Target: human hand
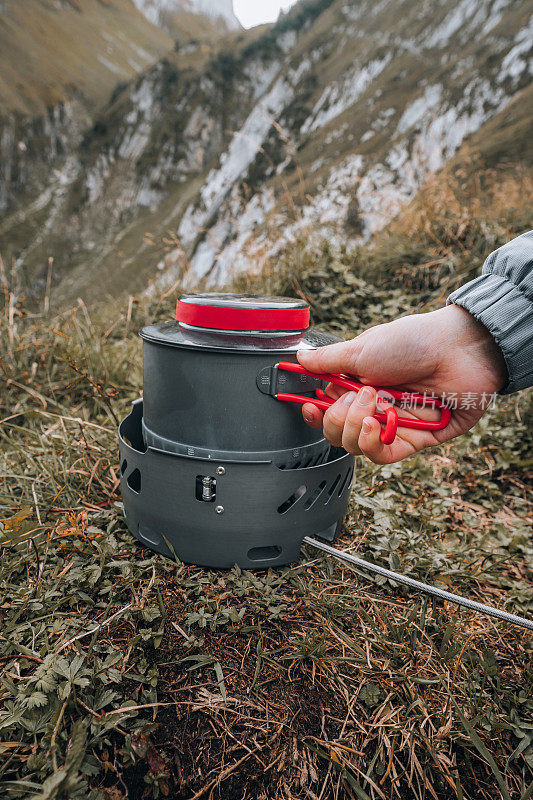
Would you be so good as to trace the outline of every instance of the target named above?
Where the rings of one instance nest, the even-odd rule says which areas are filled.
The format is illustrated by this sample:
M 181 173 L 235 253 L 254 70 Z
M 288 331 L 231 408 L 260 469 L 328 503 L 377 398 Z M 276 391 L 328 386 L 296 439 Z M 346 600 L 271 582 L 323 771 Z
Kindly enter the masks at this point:
M 488 330 L 462 307 L 451 305 L 433 312 L 408 316 L 370 329 L 351 341 L 333 344 L 313 351 L 298 351 L 300 365 L 313 372 L 346 373 L 367 386 L 356 394 L 329 384 L 326 394 L 335 401 L 325 413 L 309 402 L 304 405 L 302 411 L 305 421 L 313 428 L 323 428 L 326 439 L 334 446 L 341 446 L 353 454 L 362 454 L 378 464 L 393 463 L 427 447 L 442 443 L 468 431 L 485 412 L 488 397 L 503 388 L 507 380 L 507 372 L 503 355 Z M 450 424 L 441 431 L 424 431 L 399 427 L 395 440 L 388 446 L 380 441 L 381 426 L 374 416 L 376 409 L 376 392 L 373 386 L 377 386 L 437 395 L 469 393 L 469 398 L 475 398 L 469 408 L 458 407 L 453 413 Z M 402 411 L 401 415 L 421 419 L 437 419 L 440 411 L 421 407 Z

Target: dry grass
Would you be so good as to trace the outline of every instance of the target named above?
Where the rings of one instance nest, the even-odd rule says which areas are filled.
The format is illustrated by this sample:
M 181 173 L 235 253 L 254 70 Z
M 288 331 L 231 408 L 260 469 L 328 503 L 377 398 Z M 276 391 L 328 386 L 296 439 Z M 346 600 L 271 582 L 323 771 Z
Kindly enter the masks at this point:
M 146 799 L 159 797 L 273 800 L 368 798 L 485 798 L 529 798 L 533 789 L 531 641 L 526 632 L 410 594 L 308 550 L 291 567 L 256 573 L 210 571 L 173 563 L 139 548 L 126 529 L 120 506 L 116 425 L 140 390 L 140 347 L 135 332 L 146 320 L 169 315 L 167 304 L 132 301 L 122 309 L 88 311 L 82 303 L 53 320 L 15 300 L 5 277 L 0 338 L 0 598 L 0 705 L 0 789 L 6 798 Z M 352 501 L 340 545 L 372 560 L 522 614 L 531 614 L 532 561 L 531 528 L 531 396 L 526 392 L 501 402 L 468 437 L 386 469 L 359 462 Z M 350 254 L 295 247 L 252 287 L 303 294 L 311 300 L 316 320 L 349 333 L 422 304 L 437 303 L 444 289 L 512 231 L 502 206 L 489 219 L 479 207 L 466 220 L 477 239 L 462 238 L 458 224 L 466 207 L 448 197 L 437 217 L 428 200 L 422 229 L 415 227 L 418 211 L 410 210 L 412 228 L 393 227 L 369 249 Z M 406 280 L 409 262 L 414 272 L 445 246 L 451 266 L 434 284 Z M 393 252 L 401 256 L 391 272 Z
M 360 290 L 368 286 L 366 305 L 372 307 L 371 298 L 395 315 L 400 294 L 405 302 L 406 312 L 444 302 L 448 294 L 456 287 L 478 275 L 488 253 L 533 226 L 533 172 L 525 166 L 488 170 L 483 168 L 478 156 L 473 155 L 467 170 L 467 153 L 463 153 L 459 166 L 429 178 L 414 200 L 402 209 L 392 222 L 363 246 L 336 247 L 319 240 L 315 229 L 304 230 L 294 246 L 288 245 L 279 258 L 269 260 L 259 275 L 245 274 L 237 277 L 235 283 L 242 290 L 302 294 L 300 275 L 306 281 L 308 272 L 319 276 L 325 264 L 348 276 L 346 291 L 353 291 L 354 280 Z M 331 286 L 331 296 L 335 295 L 340 287 Z M 379 319 L 383 322 L 383 308 L 379 308 Z M 315 308 L 316 315 L 320 318 L 320 308 Z M 473 164 L 479 164 L 479 171 L 473 169 Z M 332 314 L 334 325 L 339 319 Z

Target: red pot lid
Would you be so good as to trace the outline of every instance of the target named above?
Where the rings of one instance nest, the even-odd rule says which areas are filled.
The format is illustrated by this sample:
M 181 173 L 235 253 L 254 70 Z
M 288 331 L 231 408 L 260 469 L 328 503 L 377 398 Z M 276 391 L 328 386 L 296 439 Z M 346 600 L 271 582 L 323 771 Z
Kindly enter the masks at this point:
M 176 318 L 180 323 L 203 328 L 230 331 L 303 331 L 309 327 L 310 313 L 309 305 L 304 300 L 282 297 L 270 297 L 228 293 L 183 294 L 177 301 Z

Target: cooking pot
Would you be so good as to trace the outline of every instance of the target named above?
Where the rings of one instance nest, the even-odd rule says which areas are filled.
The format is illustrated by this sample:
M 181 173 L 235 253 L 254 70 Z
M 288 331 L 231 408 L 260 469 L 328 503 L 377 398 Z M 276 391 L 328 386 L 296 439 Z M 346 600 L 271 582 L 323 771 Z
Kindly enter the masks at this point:
M 128 528 L 146 546 L 186 562 L 213 567 L 264 567 L 289 563 L 298 557 L 303 537 L 318 534 L 332 541 L 347 507 L 355 459 L 341 448 L 331 448 L 321 432 L 307 427 L 296 404 L 278 401 L 279 394 L 313 398 L 325 385 L 324 380 L 283 368 L 297 363 L 296 351 L 315 348 L 338 341 L 335 336 L 309 329 L 309 305 L 301 299 L 220 293 L 186 294 L 178 299 L 176 321 L 148 325 L 142 329 L 144 398 L 135 402 L 132 412 L 119 427 L 122 495 Z

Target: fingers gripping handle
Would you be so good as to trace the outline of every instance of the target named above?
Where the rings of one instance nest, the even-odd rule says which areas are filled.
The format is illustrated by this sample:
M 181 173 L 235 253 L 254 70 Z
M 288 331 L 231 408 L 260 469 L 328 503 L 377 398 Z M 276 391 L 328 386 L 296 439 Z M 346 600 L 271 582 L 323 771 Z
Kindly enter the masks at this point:
M 373 415 L 379 421 L 386 424 L 380 435 L 381 441 L 385 444 L 391 444 L 395 438 L 399 422 L 399 418 L 397 412 L 393 407 L 388 407 L 384 413 L 377 412 Z M 277 393 L 275 396 L 277 400 L 302 404 L 306 403 L 310 403 L 325 411 L 332 405 L 332 401 L 321 400 L 316 398 L 286 393 Z
M 433 421 L 400 417 L 393 406 L 387 407 L 384 412 L 376 412 L 374 416 L 383 426 L 380 438 L 383 444 L 391 444 L 394 440 L 398 427 L 432 431 L 445 429 L 451 420 L 451 410 L 436 397 L 395 390 L 387 389 L 386 392 L 396 400 L 421 407 L 432 407 L 441 409 L 441 415 L 439 420 Z M 280 369 L 320 379 L 349 390 L 358 392 L 364 385 L 344 375 L 311 372 L 297 363 L 280 361 L 277 367 Z M 274 396 L 279 400 L 301 404 L 310 403 L 325 411 L 335 402 L 325 394 L 322 389 L 317 389 L 315 398 L 298 394 L 278 393 Z

